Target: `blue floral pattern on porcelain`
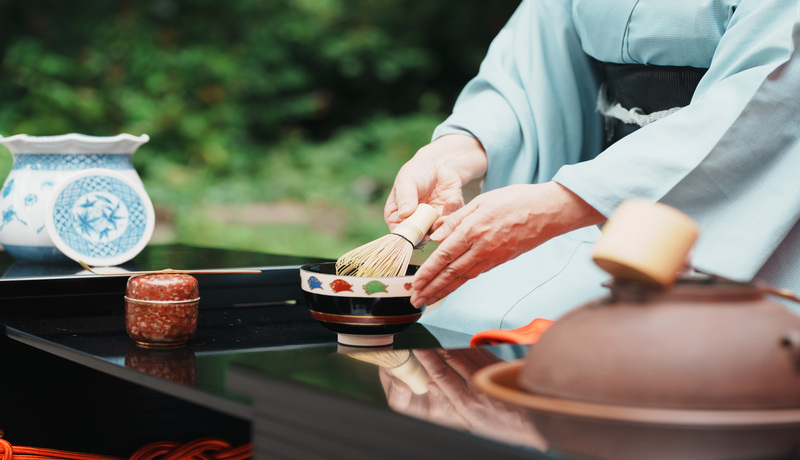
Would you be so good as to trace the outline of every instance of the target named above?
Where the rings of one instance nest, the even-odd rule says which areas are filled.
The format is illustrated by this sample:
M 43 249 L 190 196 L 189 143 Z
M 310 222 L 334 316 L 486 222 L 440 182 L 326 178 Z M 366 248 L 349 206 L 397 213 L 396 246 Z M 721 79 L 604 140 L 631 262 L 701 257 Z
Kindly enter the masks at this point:
M 68 260 L 54 245 L 52 240 L 45 231 L 45 214 L 54 190 L 68 177 L 78 171 L 96 168 L 119 171 L 139 185 L 143 185 L 132 163 L 132 156 L 137 148 L 149 140 L 148 135 L 134 136 L 128 134 L 100 137 L 72 133 L 58 136 L 30 136 L 22 134 L 9 137 L 0 136 L 0 143 L 8 148 L 14 160 L 13 166 L 0 192 L 0 243 L 6 251 L 18 260 L 33 262 L 55 262 Z
M 85 261 L 91 261 L 96 265 L 105 265 L 106 259 L 113 259 L 133 250 L 144 241 L 149 240 L 148 231 L 152 231 L 152 205 L 140 187 L 110 173 L 103 173 L 101 169 L 93 169 L 66 181 L 56 193 L 48 223 L 53 223 L 49 233 L 55 238 L 57 245 L 71 257 L 79 257 Z

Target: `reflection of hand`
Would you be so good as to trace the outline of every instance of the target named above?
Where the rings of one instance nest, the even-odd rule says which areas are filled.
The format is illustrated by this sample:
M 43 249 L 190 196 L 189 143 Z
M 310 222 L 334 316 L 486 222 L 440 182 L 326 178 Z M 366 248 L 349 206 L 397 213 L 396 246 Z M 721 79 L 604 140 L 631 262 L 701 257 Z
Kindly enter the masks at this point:
M 470 279 L 534 248 L 553 237 L 585 226 L 602 222 L 605 218 L 576 195 L 558 183 L 549 182 L 541 184 L 512 185 L 481 194 L 464 207 L 441 219 L 443 222 L 431 236 L 433 240 L 442 242 L 423 264 L 414 277 L 414 292 L 410 301 L 416 306 L 435 303 Z
M 412 214 L 419 203 L 426 203 L 436 207 L 443 207 L 445 214 L 464 205 L 461 187 L 467 182 L 484 174 L 486 167 L 486 157 L 482 147 L 477 140 L 469 136 L 455 134 L 443 136 L 418 151 L 399 171 L 385 206 L 384 215 L 387 224 L 391 230 L 400 222 Z M 434 228 L 439 225 L 435 223 Z
M 542 450 L 546 449 L 546 444 L 527 417 L 524 409 L 488 397 L 471 383 L 471 377 L 477 370 L 501 360 L 481 347 L 462 350 L 414 350 L 414 354 L 426 370 L 431 380 L 428 386 L 429 391 L 422 395 L 414 394 L 408 386 L 382 367 L 379 374 L 390 406 L 395 411 L 452 428 L 471 432 L 492 439 L 512 444 L 529 446 Z

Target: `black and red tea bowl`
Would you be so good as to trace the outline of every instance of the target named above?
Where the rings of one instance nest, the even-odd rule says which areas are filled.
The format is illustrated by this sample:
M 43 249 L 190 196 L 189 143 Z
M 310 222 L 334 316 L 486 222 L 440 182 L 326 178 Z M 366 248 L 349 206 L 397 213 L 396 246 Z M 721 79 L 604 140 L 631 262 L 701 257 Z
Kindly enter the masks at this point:
M 344 345 L 366 347 L 380 347 L 391 345 L 395 334 L 400 333 L 419 320 L 424 310 L 415 308 L 410 302 L 412 291 L 412 278 L 419 266 L 411 265 L 404 276 L 380 277 L 340 276 L 336 274 L 335 261 L 305 265 L 300 268 L 301 284 L 307 307 L 312 317 L 324 327 L 336 333 L 338 342 Z

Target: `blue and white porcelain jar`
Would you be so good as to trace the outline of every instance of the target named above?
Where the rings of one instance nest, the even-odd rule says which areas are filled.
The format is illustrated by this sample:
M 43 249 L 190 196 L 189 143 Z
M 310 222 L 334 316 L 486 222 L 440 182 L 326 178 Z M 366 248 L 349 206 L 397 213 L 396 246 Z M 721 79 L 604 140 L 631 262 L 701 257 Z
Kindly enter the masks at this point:
M 9 149 L 13 157 L 13 166 L 0 192 L 0 245 L 17 260 L 32 262 L 56 262 L 69 260 L 55 245 L 45 229 L 45 216 L 51 196 L 61 183 L 76 172 L 92 168 L 114 170 L 144 189 L 142 182 L 132 163 L 132 156 L 138 147 L 150 140 L 147 135 L 135 136 L 128 134 L 100 137 L 72 133 L 58 136 L 31 136 L 23 134 L 0 138 L 0 143 Z

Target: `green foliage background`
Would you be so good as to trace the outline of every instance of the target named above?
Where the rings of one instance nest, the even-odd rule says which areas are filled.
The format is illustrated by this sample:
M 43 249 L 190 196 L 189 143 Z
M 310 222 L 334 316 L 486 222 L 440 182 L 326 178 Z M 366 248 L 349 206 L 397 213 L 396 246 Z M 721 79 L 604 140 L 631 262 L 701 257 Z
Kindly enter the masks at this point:
M 386 233 L 381 210 L 398 168 L 420 147 L 428 142 L 433 128 L 447 115 L 461 87 L 475 74 L 491 40 L 514 11 L 519 1 L 439 0 L 435 1 L 361 0 L 240 0 L 224 2 L 206 0 L 32 1 L 0 0 L 0 134 L 50 135 L 74 132 L 96 135 L 149 133 L 151 140 L 134 155 L 134 162 L 157 209 L 157 240 L 335 258 L 343 252 Z M 11 155 L 2 151 L 0 168 L 3 178 L 11 166 Z

